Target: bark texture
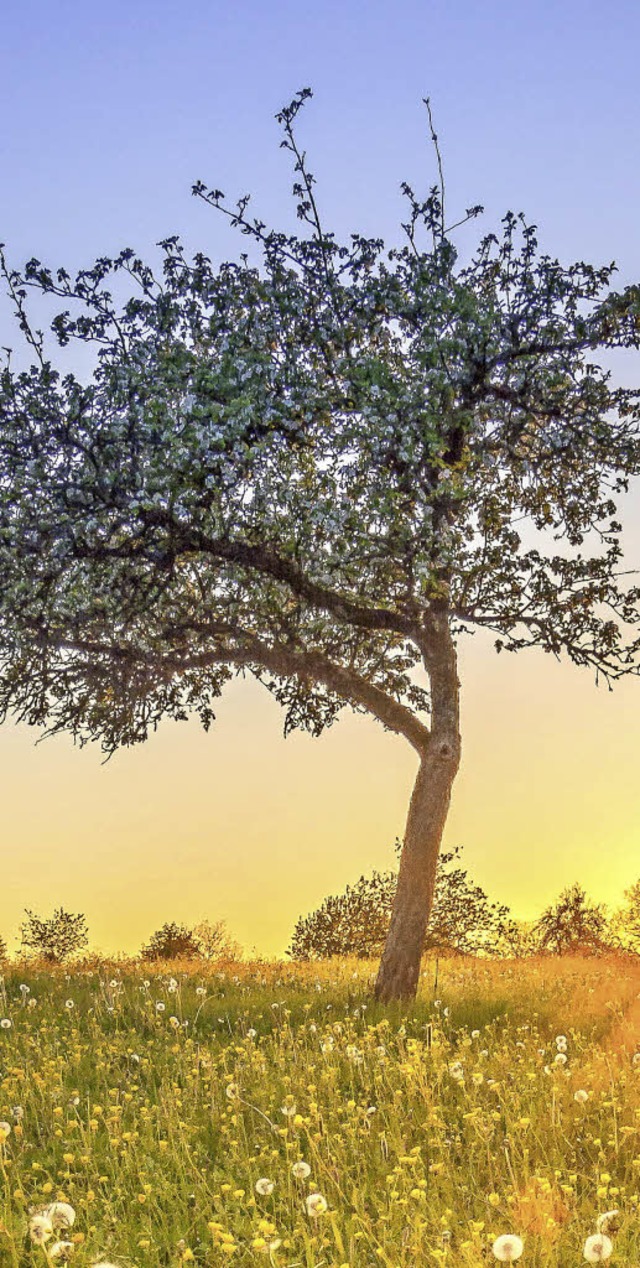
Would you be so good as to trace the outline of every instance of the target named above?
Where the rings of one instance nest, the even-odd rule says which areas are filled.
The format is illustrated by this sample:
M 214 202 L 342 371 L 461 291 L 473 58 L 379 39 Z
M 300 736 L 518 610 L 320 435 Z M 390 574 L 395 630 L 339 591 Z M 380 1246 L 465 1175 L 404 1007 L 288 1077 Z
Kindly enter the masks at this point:
M 380 965 L 375 988 L 375 997 L 382 1002 L 413 999 L 416 994 L 427 927 L 432 908 L 438 855 L 450 802 L 452 786 L 460 761 L 459 704 L 459 687 L 455 649 L 446 612 L 432 617 L 426 630 L 423 654 L 431 685 L 432 723 L 429 738 L 424 747 L 410 803 L 400 864 L 397 890 L 389 930 Z

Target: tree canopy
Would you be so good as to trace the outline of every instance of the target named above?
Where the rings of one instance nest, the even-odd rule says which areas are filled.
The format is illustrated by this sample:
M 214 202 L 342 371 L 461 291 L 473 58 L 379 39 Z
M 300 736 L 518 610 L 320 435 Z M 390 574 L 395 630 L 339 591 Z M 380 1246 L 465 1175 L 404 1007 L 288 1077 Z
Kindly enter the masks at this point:
M 456 630 L 489 627 L 505 650 L 536 644 L 613 678 L 630 668 L 637 648 L 637 588 L 624 586 L 615 499 L 639 468 L 638 391 L 611 387 L 608 374 L 590 360 L 595 348 L 639 347 L 639 287 L 607 294 L 615 266 L 564 265 L 537 250 L 535 227 L 508 212 L 500 236 L 486 234 L 467 267 L 461 267 L 444 211 L 444 185 L 420 203 L 408 186 L 407 245 L 385 252 L 383 241 L 354 235 L 342 246 L 321 225 L 311 176 L 292 124 L 308 89 L 278 115 L 295 162 L 297 212 L 310 231 L 304 238 L 273 231 L 247 214 L 247 196 L 230 212 L 220 191 L 197 184 L 193 192 L 228 215 L 262 250 L 262 267 L 226 262 L 216 270 L 202 253 L 189 262 L 177 237 L 164 240 L 161 279 L 129 248 L 74 276 L 31 259 L 22 272 L 2 265 L 18 318 L 36 356 L 30 370 L 16 373 L 7 364 L 0 379 L 0 640 L 0 708 L 34 724 L 101 742 L 105 752 L 142 740 L 164 715 L 182 719 L 193 709 L 208 728 L 214 701 L 233 672 L 252 672 L 285 709 L 285 732 L 300 726 L 318 736 L 345 704 L 368 712 L 419 748 L 426 742 L 429 690 L 414 683 L 411 671 L 429 656 L 429 616 L 444 606 Z M 30 287 L 74 305 L 55 316 L 51 327 L 61 346 L 77 339 L 97 346 L 97 368 L 87 383 L 55 369 L 26 313 Z M 572 548 L 556 552 L 522 547 L 525 520 Z M 105 283 L 128 276 L 135 291 L 118 309 Z

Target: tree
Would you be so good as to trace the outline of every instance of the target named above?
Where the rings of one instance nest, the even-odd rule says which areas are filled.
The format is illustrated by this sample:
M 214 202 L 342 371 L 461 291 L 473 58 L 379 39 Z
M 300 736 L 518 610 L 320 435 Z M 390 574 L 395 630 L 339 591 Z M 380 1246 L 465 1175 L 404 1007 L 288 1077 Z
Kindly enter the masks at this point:
M 625 904 L 614 913 L 610 922 L 611 929 L 623 948 L 636 954 L 640 954 L 640 878 L 628 889 L 624 891 Z
M 556 954 L 596 954 L 611 949 L 612 943 L 604 904 L 589 904 L 585 891 L 578 882 L 563 891 L 556 903 L 545 910 L 533 928 L 539 950 Z
M 225 922 L 221 920 L 214 922 L 207 920 L 202 920 L 193 927 L 193 935 L 198 945 L 201 956 L 207 960 L 226 959 L 237 960 L 241 958 L 242 952 L 240 945 L 230 937 Z
M 21 942 L 23 948 L 51 963 L 61 963 L 71 955 L 88 946 L 88 933 L 85 915 L 81 913 L 73 914 L 60 907 L 49 918 L 40 918 L 32 911 L 25 909 L 26 920 L 21 926 Z
M 108 760 L 119 747 L 144 741 L 162 718 L 197 714 L 206 730 L 214 718 L 213 703 L 233 674 L 251 673 L 283 705 L 285 734 L 299 727 L 318 737 L 346 706 L 371 715 L 410 744 L 418 757 L 392 916 L 375 989 L 380 1000 L 413 997 L 433 899 L 438 854 L 460 756 L 457 637 L 481 627 L 493 632 L 497 651 L 539 647 L 612 681 L 638 669 L 639 590 L 625 576 L 615 498 L 640 470 L 639 393 L 612 386 L 595 353 L 640 346 L 640 287 L 610 290 L 615 265 L 563 264 L 538 250 L 535 227 L 510 211 L 463 264 L 454 242 L 456 231 L 483 211 L 479 205 L 447 224 L 440 152 L 428 112 L 440 179 L 423 202 L 404 184 L 409 211 L 404 245 L 385 251 L 383 240 L 356 234 L 340 245 L 320 220 L 312 175 L 297 141 L 294 120 L 311 90 L 305 88 L 277 115 L 295 168 L 294 196 L 304 236 L 273 231 L 247 213 L 248 195 L 230 208 L 221 191 L 196 182 L 193 194 L 231 219 L 257 258 L 215 266 L 200 252 L 189 262 L 177 236 L 165 239 L 156 273 L 129 248 L 73 275 L 32 258 L 21 271 L 0 263 L 33 364 L 19 373 L 8 358 L 0 383 L 0 712 L 81 742 L 100 741 Z M 26 309 L 29 290 L 63 302 L 50 327 L 60 346 L 78 339 L 96 349 L 96 367 L 83 381 L 54 367 Z M 106 284 L 110 278 L 132 294 L 117 304 Z
M 323 959 L 338 956 L 354 956 L 360 958 L 369 958 L 380 954 L 387 934 L 398 879 L 393 872 L 381 873 L 374 871 L 371 877 L 361 876 L 355 885 L 346 887 L 344 894 L 328 896 L 317 909 L 305 917 L 300 917 L 295 926 L 287 954 L 295 960 Z
M 344 894 L 327 897 L 319 908 L 297 921 L 288 953 L 294 959 L 324 958 L 349 955 L 368 959 L 381 953 L 388 933 L 398 882 L 398 875 L 392 871 L 381 873 L 374 871 L 371 877 L 362 876 L 355 885 L 346 887 Z M 434 900 L 427 929 L 424 949 L 463 954 L 491 953 L 512 925 L 507 906 L 490 903 L 481 887 L 473 884 L 464 869 L 450 866 L 458 857 L 461 850 L 457 848 L 438 857 L 434 893 Z
M 142 960 L 154 961 L 161 959 L 188 959 L 201 958 L 201 949 L 193 930 L 173 922 L 166 922 L 163 926 L 152 934 L 149 943 L 143 946 L 140 953 Z

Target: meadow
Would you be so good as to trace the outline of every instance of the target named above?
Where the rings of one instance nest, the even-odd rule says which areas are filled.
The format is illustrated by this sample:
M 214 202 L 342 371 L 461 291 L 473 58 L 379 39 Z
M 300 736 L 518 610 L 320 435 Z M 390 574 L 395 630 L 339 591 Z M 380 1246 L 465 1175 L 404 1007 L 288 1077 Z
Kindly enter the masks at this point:
M 583 1258 L 635 1265 L 640 1252 L 640 966 L 614 957 L 495 962 L 467 959 L 425 961 L 418 1000 L 406 1009 L 377 1006 L 370 997 L 374 965 L 360 960 L 300 965 L 256 963 L 142 965 L 122 961 L 53 968 L 7 965 L 0 993 L 0 1265 L 11 1268 L 106 1264 L 130 1268 L 163 1268 L 184 1263 L 282 1268 L 413 1268 L 413 1264 L 471 1265 L 516 1259 L 523 1265 L 577 1265 Z

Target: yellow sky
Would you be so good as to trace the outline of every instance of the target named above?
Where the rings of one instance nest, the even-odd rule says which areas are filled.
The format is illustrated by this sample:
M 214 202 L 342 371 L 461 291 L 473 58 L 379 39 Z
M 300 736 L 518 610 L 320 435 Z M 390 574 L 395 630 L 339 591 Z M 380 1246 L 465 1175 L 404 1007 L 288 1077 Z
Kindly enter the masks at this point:
M 283 712 L 262 687 L 248 679 L 228 685 L 208 736 L 196 722 L 166 722 L 144 745 L 119 751 L 106 766 L 97 743 L 80 750 L 64 735 L 33 744 L 40 732 L 21 724 L 0 726 L 2 817 L 0 930 L 11 944 L 25 905 L 44 915 L 57 905 L 86 912 L 93 946 L 106 951 L 135 951 L 164 920 L 224 919 L 245 948 L 270 955 L 283 954 L 296 918 L 371 868 L 392 866 L 394 837 L 401 834 L 417 758 L 407 742 L 382 730 L 373 720 L 346 712 L 319 741 L 301 733 L 282 739 Z M 537 652 L 495 655 L 489 636 L 461 639 L 463 760 L 455 786 L 445 845 L 464 845 L 463 861 L 492 899 L 508 903 L 517 917 L 532 918 L 567 885 L 578 878 L 594 898 L 616 905 L 624 889 L 640 876 L 640 680 L 630 677 L 611 692 L 594 685 L 592 674 Z

